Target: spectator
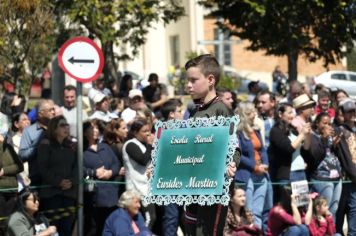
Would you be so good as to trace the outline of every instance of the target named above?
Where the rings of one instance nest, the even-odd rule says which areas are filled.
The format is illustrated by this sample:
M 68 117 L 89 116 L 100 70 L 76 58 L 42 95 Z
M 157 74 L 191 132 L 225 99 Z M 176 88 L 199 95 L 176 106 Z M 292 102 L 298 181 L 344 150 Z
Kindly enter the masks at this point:
M 343 156 L 346 158 L 340 159 L 343 171 L 346 175 L 344 179 L 352 181 L 348 183 L 344 183 L 339 205 L 336 216 L 336 225 L 338 233 L 342 233 L 343 222 L 345 214 L 347 214 L 348 224 L 348 234 L 352 235 L 356 234 L 356 226 L 354 222 L 356 222 L 356 160 L 355 156 L 356 140 L 356 106 L 354 101 L 350 100 L 345 100 L 340 103 L 341 110 L 344 118 L 344 123 L 339 127 L 338 131 L 342 133 L 340 144 L 341 148 L 336 149 L 336 153 L 339 158 Z
M 58 235 L 57 230 L 55 226 L 50 226 L 47 218 L 45 218 L 42 214 L 38 213 L 39 207 L 39 199 L 36 193 L 30 191 L 30 190 L 26 188 L 19 193 L 17 204 L 17 211 L 12 214 L 9 219 L 8 224 L 8 228 L 7 232 L 8 236 L 26 236 L 24 235 L 33 236 L 33 235 L 40 236 L 53 236 Z
M 290 182 L 307 179 L 304 171 L 305 167 L 304 161 L 300 154 L 300 146 L 304 144 L 306 149 L 310 143 L 310 139 L 311 127 L 309 123 L 305 125 L 298 135 L 291 125 L 291 122 L 294 118 L 292 105 L 285 103 L 284 104 L 280 104 L 276 110 L 276 123 L 272 128 L 270 134 L 270 145 L 268 149 L 268 154 L 270 162 L 271 168 L 274 171 L 271 174 L 272 181 L 278 182 L 282 185 L 277 186 L 274 192 L 274 201 L 276 202 L 280 201 L 282 191 L 281 186 Z
M 259 83 L 260 81 L 258 80 L 256 81 L 252 81 L 248 83 L 248 89 L 249 91 L 247 100 L 250 102 L 254 102 L 254 100 L 256 96 L 261 89 L 260 90 Z
M 115 154 L 119 162 L 121 167 L 119 171 L 117 181 L 126 183 L 125 182 L 125 169 L 123 165 L 123 153 L 122 155 L 123 145 L 128 135 L 128 131 L 126 123 L 121 118 L 117 118 L 110 121 L 111 122 L 106 125 L 104 132 L 104 142 L 108 144 L 111 148 Z M 120 183 L 119 188 L 119 197 L 125 190 L 125 185 Z
M 297 115 L 293 118 L 291 125 L 300 133 L 301 131 L 305 125 L 310 123 L 311 121 L 311 117 L 313 116 L 315 103 L 308 95 L 304 94 L 303 94 L 293 99 L 293 107 L 296 111 Z
M 303 85 L 298 81 L 297 80 L 293 80 L 292 82 L 291 80 L 289 87 L 290 85 L 289 93 L 288 91 L 287 97 L 279 101 L 279 103 L 288 103 L 292 104 L 293 100 L 297 97 L 303 94 L 304 93 L 303 89 Z
M 174 236 L 177 234 L 178 226 L 180 222 L 181 216 L 183 213 L 183 207 L 178 205 L 174 203 L 168 204 L 170 205 L 163 206 L 162 229 L 163 235 L 168 236 Z M 177 99 L 170 99 L 164 103 L 161 109 L 161 113 L 163 117 L 164 121 L 175 120 L 183 120 L 182 106 L 182 102 Z
M 311 220 L 311 216 L 309 220 L 303 224 L 301 213 L 298 209 L 296 201 L 296 196 L 290 193 L 290 187 L 284 187 L 282 194 L 281 201 L 277 203 L 277 205 L 272 208 L 269 215 L 268 227 L 267 236 L 304 236 L 309 235 L 308 225 Z M 311 214 L 310 204 L 309 202 L 308 210 L 307 214 Z
M 268 169 L 269 164 L 266 150 L 263 144 L 260 132 L 259 131 L 255 124 L 255 120 L 257 112 L 252 102 L 241 102 L 238 107 L 238 113 L 240 116 L 240 122 L 238 128 L 238 135 L 241 152 L 240 163 L 236 170 L 235 181 L 246 184 L 245 185 L 247 199 L 247 208 L 250 209 L 255 217 L 254 222 L 257 227 L 262 228 L 262 213 L 264 206 L 264 201 L 266 197 L 267 189 L 267 183 L 269 178 Z
M 124 100 L 121 98 L 112 98 L 110 102 L 110 110 L 119 117 L 121 117 L 121 114 L 124 109 Z
M 8 190 L 6 191 L 0 191 L 0 218 L 7 217 L 11 214 L 13 209 L 14 209 L 15 203 L 16 190 L 9 191 L 9 189 L 18 189 L 17 174 L 23 171 L 23 165 L 13 147 L 9 142 L 10 141 L 7 136 L 4 141 L 0 141 L 0 190 Z M 6 227 L 6 221 L 0 221 L 0 235 L 4 234 Z
M 123 149 L 123 158 L 125 167 L 126 187 L 127 190 L 131 190 L 133 189 L 139 192 L 143 196 L 147 195 L 149 186 L 148 180 L 146 174 L 146 169 L 149 164 L 151 160 L 151 154 L 152 148 L 153 138 L 150 132 L 150 128 L 148 122 L 142 119 L 136 119 L 132 124 L 130 128 L 129 135 L 129 140 L 124 144 Z M 147 205 L 142 209 L 145 213 L 146 224 L 151 230 L 156 220 L 155 206 L 152 204 Z
M 129 107 L 128 107 L 122 112 L 121 116 L 129 127 L 131 124 L 137 116 L 137 112 L 140 110 L 142 110 L 145 106 L 142 93 L 141 90 L 136 89 L 132 89 L 129 93 Z
M 61 107 L 63 115 L 66 119 L 67 120 L 69 125 L 70 125 L 70 136 L 76 139 L 77 135 L 77 117 L 76 96 L 76 89 L 75 87 L 71 85 L 67 85 L 64 89 L 64 106 Z M 82 120 L 87 120 L 88 118 L 87 113 L 83 111 L 82 114 Z
M 265 146 L 268 147 L 270 142 L 269 141 L 269 137 L 270 131 L 273 126 L 275 122 L 275 110 L 276 102 L 274 94 L 268 91 L 262 91 L 257 94 L 256 100 L 257 104 L 256 105 L 259 115 L 264 121 L 265 134 L 264 139 Z
M 22 112 L 24 111 L 25 101 L 26 103 L 24 96 L 11 92 L 7 93 L 5 93 L 1 100 L 0 111 L 0 141 L 4 141 L 3 140 L 9 129 L 11 127 L 11 123 L 12 115 L 16 113 Z
M 137 115 L 135 119 L 143 119 L 147 120 L 148 124 L 150 128 L 151 131 L 157 119 L 151 109 L 147 108 L 149 107 L 145 107 L 137 111 Z
M 42 200 L 42 210 L 50 210 L 63 208 L 74 207 L 76 203 L 78 180 L 78 164 L 75 148 L 69 138 L 69 125 L 63 116 L 56 116 L 49 121 L 46 139 L 42 139 L 38 148 L 38 153 L 37 158 L 39 170 L 43 184 L 48 186 L 48 187 L 40 189 L 40 196 Z M 52 222 L 57 228 L 60 235 L 71 235 L 72 228 L 72 224 L 74 221 L 74 214 L 73 213 Z M 54 218 L 59 212 L 47 213 L 47 218 Z
M 276 101 L 275 94 L 267 90 L 263 90 L 257 94 L 257 96 L 255 100 L 257 109 L 259 114 L 259 117 L 263 119 L 264 125 L 264 132 L 261 132 L 262 139 L 265 147 L 268 149 L 270 142 L 269 138 L 271 129 L 275 122 L 275 117 Z M 273 206 L 273 189 L 272 184 L 270 178 L 268 178 L 266 195 L 262 217 L 263 221 L 262 228 L 263 232 L 266 233 L 268 216 L 269 212 Z M 269 173 L 273 173 L 273 170 L 269 167 Z
M 22 112 L 23 113 L 17 113 L 13 115 L 12 122 L 11 132 L 8 133 L 8 140 L 9 144 L 13 147 L 16 154 L 18 154 L 20 146 L 20 142 L 24 129 L 30 125 L 30 121 L 26 113 Z M 30 184 L 28 165 L 27 161 L 23 163 L 24 169 L 24 171 L 20 173 L 18 177 L 19 187 L 20 189 L 25 186 L 29 186 Z
M 145 225 L 144 219 L 140 211 L 141 206 L 140 201 L 141 196 L 137 191 L 133 190 L 128 190 L 122 194 L 119 200 L 118 204 L 119 208 L 112 213 L 106 220 L 102 236 L 115 236 L 128 235 L 149 236 L 153 234 L 149 230 Z
M 98 143 L 99 132 L 97 120 L 86 121 L 83 125 L 84 143 L 84 169 L 83 171 L 86 177 L 93 180 L 114 181 L 121 167 L 116 156 L 110 147 L 104 143 Z M 94 219 L 96 224 L 96 235 L 100 236 L 103 230 L 105 219 L 115 210 L 118 199 L 118 186 L 113 183 L 96 183 L 94 189 L 88 189 L 85 195 L 85 207 L 84 211 L 86 216 L 86 230 L 85 235 L 87 235 L 91 227 L 92 227 L 89 222 L 91 219 L 91 215 Z
M 241 235 L 249 235 L 262 236 L 263 234 L 261 230 L 254 224 L 254 219 L 253 213 L 248 210 L 245 205 L 246 203 L 246 198 L 245 191 L 241 188 L 234 188 L 232 191 L 231 198 L 229 204 L 227 216 L 224 229 L 224 236 Z
M 133 90 L 133 85 L 132 76 L 129 74 L 125 74 L 121 79 L 120 85 L 120 89 L 119 96 L 121 98 L 126 98 L 129 96 L 129 92 L 132 88 Z
M 316 115 L 317 115 L 322 112 L 325 112 L 329 114 L 332 119 L 334 119 L 335 115 L 335 110 L 330 106 L 331 104 L 330 97 L 330 93 L 326 91 L 323 90 L 318 93 L 318 103 L 315 110 Z
M 334 108 L 337 109 L 341 101 L 342 102 L 344 100 L 349 98 L 349 96 L 347 92 L 341 89 L 338 89 L 334 94 Z
M 335 117 L 332 123 L 333 127 L 335 128 L 340 126 L 344 123 L 344 119 L 342 110 L 341 106 L 338 106 L 336 110 Z
M 152 109 L 158 119 L 160 116 L 159 112 L 161 107 L 167 100 L 168 94 L 166 86 L 163 84 L 158 82 L 158 75 L 152 72 L 149 76 L 148 80 L 150 84 L 144 88 L 143 87 L 142 93 L 148 107 Z
M 109 101 L 107 97 L 102 93 L 96 93 L 93 98 L 93 101 L 95 105 L 95 112 L 88 118 L 91 119 L 98 119 L 103 121 L 107 123 L 108 122 L 109 122 L 113 119 L 118 117 L 115 113 L 111 113 L 109 110 Z
M 54 103 L 52 100 L 40 100 L 37 105 L 37 122 L 26 128 L 25 129 L 21 138 L 20 144 L 19 155 L 22 161 L 25 162 L 27 161 L 29 166 L 29 174 L 32 185 L 37 186 L 41 184 L 41 181 L 37 161 L 37 148 L 39 144 L 43 137 L 48 125 L 50 119 L 51 119 L 55 116 L 55 112 Z
M 108 98 L 112 97 L 111 91 L 107 88 L 105 86 L 105 81 L 103 73 L 94 83 L 94 87 L 93 87 L 89 90 L 88 95 L 92 111 L 93 110 L 94 110 L 96 101 L 94 101 L 94 97 L 99 93 L 103 94 Z
M 241 100 L 237 98 L 237 93 L 233 91 L 231 91 L 232 97 L 232 102 L 233 100 L 232 104 L 232 108 L 233 112 L 235 110 L 237 106 L 240 101 Z
M 277 65 L 272 73 L 273 85 L 272 93 L 273 92 L 277 92 L 278 88 L 279 87 L 282 80 L 283 79 L 287 80 L 287 77 L 282 71 L 279 65 Z
M 311 177 L 312 185 L 312 189 L 320 195 L 326 198 L 329 204 L 329 208 L 335 218 L 336 211 L 338 207 L 342 188 L 342 184 L 341 179 L 342 175 L 340 162 L 334 150 L 340 141 L 340 137 L 335 136 L 335 132 L 331 125 L 331 118 L 328 113 L 320 113 L 316 118 L 313 127 L 314 127 L 314 131 L 312 135 L 310 149 L 305 151 L 302 148 L 302 156 L 306 155 L 305 160 L 307 160 L 308 171 Z
M 323 197 L 319 196 L 313 200 L 313 216 L 309 226 L 310 235 L 313 236 L 325 236 L 323 235 L 332 236 L 336 236 L 336 231 L 334 222 L 332 214 L 329 210 L 328 203 L 327 199 Z
M 229 110 L 233 111 L 232 106 L 233 102 L 234 102 L 232 97 L 232 93 L 229 90 L 225 89 L 223 90 L 218 90 L 217 93 L 221 99 L 222 102 L 227 106 Z

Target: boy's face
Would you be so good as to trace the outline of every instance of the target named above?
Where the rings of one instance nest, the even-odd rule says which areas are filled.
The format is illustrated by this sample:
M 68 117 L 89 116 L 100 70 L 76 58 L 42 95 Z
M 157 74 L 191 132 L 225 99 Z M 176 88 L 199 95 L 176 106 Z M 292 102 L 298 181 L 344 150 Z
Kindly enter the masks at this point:
M 182 106 L 177 106 L 174 112 L 170 112 L 169 117 L 171 119 L 179 120 L 183 120 L 183 111 Z
M 214 76 L 210 75 L 206 77 L 204 75 L 198 67 L 190 67 L 187 71 L 187 80 L 188 78 L 187 89 L 188 93 L 191 95 L 192 99 L 198 99 L 205 98 L 205 97 L 208 93 L 211 87 L 214 86 L 215 81 Z

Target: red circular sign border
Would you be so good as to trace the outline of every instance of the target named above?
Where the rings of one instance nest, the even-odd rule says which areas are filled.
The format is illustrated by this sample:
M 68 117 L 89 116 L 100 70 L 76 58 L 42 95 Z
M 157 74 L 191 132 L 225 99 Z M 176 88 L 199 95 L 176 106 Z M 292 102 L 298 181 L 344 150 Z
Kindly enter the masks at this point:
M 103 54 L 101 50 L 97 45 L 97 44 L 90 39 L 85 37 L 76 37 L 66 41 L 61 47 L 58 53 L 58 63 L 61 68 L 69 75 L 76 80 L 81 82 L 84 83 L 90 82 L 95 80 L 99 77 L 102 72 L 104 65 L 104 58 Z M 85 79 L 78 77 L 74 75 L 64 66 L 63 59 L 63 54 L 66 48 L 73 43 L 78 42 L 83 42 L 83 41 L 93 46 L 97 52 L 99 56 L 99 65 L 98 69 L 95 74 L 91 77 Z

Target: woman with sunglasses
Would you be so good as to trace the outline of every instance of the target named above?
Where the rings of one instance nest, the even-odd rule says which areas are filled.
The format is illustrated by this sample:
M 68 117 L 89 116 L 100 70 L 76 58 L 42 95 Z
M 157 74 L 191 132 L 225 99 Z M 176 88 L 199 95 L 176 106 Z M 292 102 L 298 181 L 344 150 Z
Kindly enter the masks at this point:
M 47 217 L 51 219 L 60 215 L 59 219 L 53 220 L 52 222 L 58 229 L 59 235 L 71 235 L 72 224 L 74 220 L 74 212 L 68 210 L 75 206 L 77 193 L 78 171 L 77 161 L 75 145 L 70 140 L 70 135 L 69 126 L 66 120 L 63 116 L 56 116 L 50 120 L 46 136 L 41 142 L 38 149 L 38 166 L 42 181 L 42 185 L 46 185 L 46 187 L 40 189 L 40 195 L 42 202 L 41 210 L 54 210 L 54 213 L 46 213 Z M 58 210 L 64 208 L 66 213 L 61 214 Z
M 32 235 L 41 236 L 53 236 L 58 235 L 57 230 L 55 226 L 49 226 L 47 218 L 40 214 L 38 214 L 39 204 L 39 199 L 36 193 L 32 192 L 27 188 L 24 188 L 19 194 L 17 201 L 17 210 L 9 218 L 7 234 L 10 236 L 34 236 Z

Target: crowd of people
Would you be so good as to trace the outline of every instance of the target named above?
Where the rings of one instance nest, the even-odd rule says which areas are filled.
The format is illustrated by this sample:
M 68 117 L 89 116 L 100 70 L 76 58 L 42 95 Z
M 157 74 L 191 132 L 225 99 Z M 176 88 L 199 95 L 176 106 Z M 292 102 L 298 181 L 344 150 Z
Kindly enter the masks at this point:
M 41 99 L 30 112 L 25 112 L 25 97 L 14 93 L 7 93 L 2 97 L 0 111 L 0 139 L 1 143 L 0 172 L 0 234 L 17 235 L 71 235 L 75 224 L 75 212 L 79 181 L 77 154 L 77 125 L 83 125 L 83 168 L 85 184 L 84 193 L 84 235 L 177 235 L 178 227 L 187 235 L 327 235 L 344 234 L 343 228 L 345 216 L 348 222 L 348 235 L 356 235 L 356 103 L 342 90 L 333 91 L 321 85 L 316 85 L 314 96 L 304 85 L 297 81 L 291 82 L 286 97 L 258 87 L 258 82 L 254 82 L 247 101 L 238 101 L 233 91 L 217 89 L 221 70 L 216 59 L 210 55 L 202 55 L 187 62 L 187 92 L 191 95 L 193 104 L 188 104 L 186 111 L 181 100 L 168 97 L 166 85 L 159 83 L 158 74 L 149 74 L 150 85 L 142 89 L 133 88 L 132 79 L 128 74 L 123 77 L 119 86 L 105 86 L 104 77 L 97 79 L 88 94 L 92 113 L 83 112 L 83 124 L 77 124 L 76 87 L 69 85 L 65 87 L 63 93 L 64 105 L 60 107 L 49 99 Z M 140 201 L 148 192 L 152 146 L 155 134 L 154 125 L 157 120 L 179 120 L 192 117 L 230 116 L 236 114 L 240 119 L 237 134 L 239 145 L 232 164 L 226 168 L 226 178 L 233 178 L 228 206 L 219 205 L 203 206 L 192 204 L 184 207 L 173 203 L 166 206 L 146 205 Z M 309 194 L 304 204 L 300 204 L 300 196 L 291 189 L 291 182 L 308 181 Z

